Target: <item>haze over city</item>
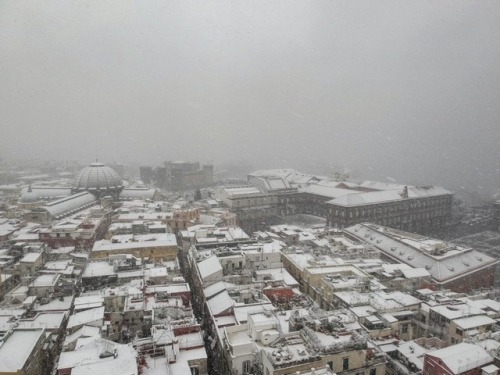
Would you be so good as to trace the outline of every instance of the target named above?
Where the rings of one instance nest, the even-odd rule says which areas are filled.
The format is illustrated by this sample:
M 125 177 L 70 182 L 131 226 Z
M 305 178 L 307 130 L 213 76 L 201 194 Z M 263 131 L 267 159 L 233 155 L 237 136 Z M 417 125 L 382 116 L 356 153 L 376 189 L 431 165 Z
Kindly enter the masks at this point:
M 1 0 L 0 15 L 0 375 L 500 375 L 500 1 L 494 0 L 353 1 L 349 0 L 72 0 Z
M 367 2 L 335 1 L 149 1 L 59 1 L 41 2 L 6 0 L 0 4 L 0 109 L 2 116 L 1 157 L 5 160 L 18 158 L 49 159 L 76 159 L 89 162 L 97 157 L 104 161 L 159 164 L 165 160 L 201 160 L 215 164 L 244 159 L 259 168 L 291 167 L 308 171 L 317 166 L 339 170 L 348 169 L 361 176 L 412 183 L 436 184 L 455 190 L 463 188 L 490 196 L 498 191 L 500 148 L 500 84 L 499 63 L 500 7 L 497 1 L 389 1 Z

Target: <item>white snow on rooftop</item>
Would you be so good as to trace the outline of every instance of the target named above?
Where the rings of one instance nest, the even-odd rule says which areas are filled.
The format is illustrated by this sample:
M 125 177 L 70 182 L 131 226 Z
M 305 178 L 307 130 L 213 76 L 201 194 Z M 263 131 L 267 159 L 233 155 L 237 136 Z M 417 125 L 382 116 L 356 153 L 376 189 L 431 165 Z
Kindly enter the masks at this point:
M 453 345 L 443 349 L 437 350 L 427 354 L 428 355 L 441 359 L 447 367 L 451 370 L 453 374 L 459 374 L 490 363 L 494 360 L 486 351 L 477 345 L 466 343 L 461 343 L 459 344 Z
M 263 193 L 258 188 L 251 186 L 244 186 L 244 187 L 224 188 L 225 191 L 229 197 L 248 196 L 256 195 L 260 195 Z
M 464 248 L 436 240 L 432 241 L 428 238 L 413 234 L 394 230 L 378 225 L 365 223 L 355 225 L 345 229 L 346 232 L 375 247 L 388 256 L 400 262 L 408 264 L 415 268 L 425 268 L 437 282 L 446 282 L 483 268 L 495 265 L 498 260 L 469 248 Z
M 222 271 L 222 267 L 217 256 L 213 255 L 201 261 L 197 264 L 201 278 L 204 279 L 213 274 Z
M 68 329 L 78 326 L 94 322 L 103 319 L 104 315 L 105 307 L 101 307 L 78 312 L 70 316 L 67 326 Z
M 101 261 L 97 261 L 95 262 L 91 262 L 87 263 L 86 267 L 82 276 L 83 278 L 90 277 L 95 277 L 111 275 L 115 274 L 114 270 L 113 265 L 108 263 L 109 262 Z
M 30 285 L 30 286 L 35 287 L 49 287 L 54 286 L 59 278 L 59 274 L 50 274 L 46 275 L 42 275 L 37 277 Z
M 459 327 L 466 330 L 469 329 L 483 326 L 488 325 L 492 325 L 496 323 L 497 322 L 493 319 L 487 316 L 483 315 L 478 315 L 480 316 L 475 316 L 458 319 L 454 320 L 454 323 Z
M 177 244 L 176 238 L 174 234 L 163 233 L 159 234 L 137 235 L 127 235 L 113 236 L 112 241 L 106 240 L 95 241 L 92 251 L 94 252 L 103 251 L 110 251 L 124 249 L 149 248 L 150 247 L 176 246 Z M 119 242 L 112 242 L 117 241 Z
M 72 368 L 71 375 L 77 375 L 115 374 L 126 375 L 137 375 L 138 372 L 136 359 L 137 353 L 131 345 L 122 345 L 99 338 L 91 338 L 86 340 L 85 344 L 77 350 L 62 352 L 59 359 L 58 369 L 63 369 Z M 116 348 L 116 356 L 112 355 L 105 358 L 100 358 L 100 354 L 106 353 L 113 353 Z
M 412 278 L 429 277 L 431 276 L 429 272 L 424 268 L 409 268 L 411 269 L 406 269 L 402 270 L 403 275 L 407 278 Z
M 40 258 L 42 254 L 40 253 L 27 253 L 21 260 L 21 262 L 26 263 L 31 263 L 35 262 Z
M 233 299 L 232 300 L 227 291 L 223 291 L 207 301 L 207 303 L 212 315 L 214 316 L 224 312 L 232 308 L 235 303 Z
M 254 271 L 257 276 L 258 280 L 262 279 L 266 277 L 270 277 L 274 281 L 282 281 L 288 286 L 299 286 L 299 283 L 283 268 L 275 268 L 271 269 L 258 270 Z
M 32 329 L 16 329 L 3 343 L 0 347 L 0 372 L 13 373 L 20 371 L 23 367 L 30 356 L 36 344 L 44 332 L 44 328 L 36 328 Z

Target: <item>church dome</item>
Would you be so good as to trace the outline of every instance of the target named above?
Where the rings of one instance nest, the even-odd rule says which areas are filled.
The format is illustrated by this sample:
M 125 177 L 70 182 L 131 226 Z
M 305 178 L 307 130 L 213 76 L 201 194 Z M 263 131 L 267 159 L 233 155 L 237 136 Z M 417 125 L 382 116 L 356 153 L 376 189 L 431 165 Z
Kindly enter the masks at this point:
M 40 202 L 40 199 L 37 193 L 32 191 L 31 185 L 30 185 L 25 193 L 22 194 L 19 200 L 19 203 L 22 204 L 31 204 Z
M 123 188 L 122 179 L 115 170 L 101 163 L 96 162 L 91 164 L 80 171 L 75 178 L 73 184 L 73 192 L 87 191 L 94 194 L 101 196 L 119 193 Z

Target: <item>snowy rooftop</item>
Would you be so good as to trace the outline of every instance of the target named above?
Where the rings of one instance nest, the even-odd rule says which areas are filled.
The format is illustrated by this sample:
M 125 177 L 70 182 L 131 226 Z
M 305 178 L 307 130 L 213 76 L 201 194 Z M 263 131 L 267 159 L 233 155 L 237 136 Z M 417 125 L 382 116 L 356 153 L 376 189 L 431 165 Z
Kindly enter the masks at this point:
M 173 214 L 170 212 L 139 212 L 135 213 L 124 213 L 119 215 L 116 222 L 122 223 L 126 222 L 127 223 L 131 223 L 138 220 L 151 221 L 161 220 L 165 220 L 171 218 Z
M 42 255 L 41 253 L 27 253 L 21 260 L 21 262 L 26 263 L 32 263 L 37 261 Z
M 335 292 L 334 295 L 345 303 L 350 306 L 352 310 L 356 307 L 365 305 L 370 306 L 377 311 L 388 311 L 401 309 L 419 305 L 421 301 L 408 294 L 396 291 L 397 292 L 386 293 L 385 291 L 381 291 L 366 293 L 360 293 L 356 291 L 342 291 L 340 292 Z
M 248 318 L 248 313 L 252 313 L 258 311 L 267 311 L 275 309 L 271 303 L 256 303 L 258 304 L 239 305 L 234 307 L 234 315 L 237 321 L 241 324 L 247 322 Z
M 201 261 L 197 264 L 201 278 L 204 279 L 213 274 L 222 271 L 222 267 L 217 256 L 213 255 Z
M 482 366 L 493 362 L 493 358 L 483 349 L 477 345 L 466 343 L 461 343 L 459 344 L 453 345 L 446 348 L 437 350 L 427 354 L 430 356 L 441 359 L 444 364 L 450 369 L 453 374 L 459 374 Z
M 99 261 L 97 262 L 91 262 L 87 263 L 86 267 L 82 276 L 83 278 L 94 277 L 113 275 L 115 274 L 114 270 L 113 265 L 107 262 L 103 261 Z
M 48 274 L 46 275 L 41 275 L 36 278 L 30 285 L 30 287 L 51 287 L 55 286 L 59 278 L 59 274 Z
M 493 319 L 487 316 L 481 315 L 477 316 L 475 316 L 458 319 L 457 319 L 453 322 L 459 327 L 465 330 L 472 329 L 470 328 L 475 328 L 487 325 L 492 325 L 496 323 L 497 322 Z
M 120 199 L 128 199 L 126 200 L 137 199 L 145 200 L 149 199 L 151 200 L 153 199 L 156 192 L 156 189 L 144 188 L 126 188 L 121 191 L 121 192 L 119 196 Z
M 21 372 L 26 362 L 32 354 L 36 344 L 44 333 L 44 328 L 32 328 L 30 329 L 15 329 L 12 333 L 0 347 L 0 372 L 11 373 Z
M 69 260 L 64 260 L 60 261 L 53 261 L 45 262 L 44 267 L 44 269 L 49 270 L 65 270 L 68 266 L 70 262 Z
M 419 345 L 414 341 L 409 341 L 407 342 L 400 342 L 399 346 L 397 347 L 397 351 L 403 356 L 408 359 L 409 362 L 414 364 L 419 370 L 423 369 L 424 356 L 429 350 Z
M 97 203 L 97 199 L 91 194 L 87 192 L 81 192 L 61 199 L 50 202 L 43 206 L 44 209 L 51 214 L 54 218 L 61 218 L 70 215 L 87 208 Z
M 227 311 L 233 307 L 235 303 L 233 299 L 232 300 L 227 291 L 223 291 L 213 297 L 206 302 L 213 316 L 220 314 Z
M 259 178 L 264 187 L 266 191 L 280 190 L 291 189 L 291 187 L 289 183 L 285 178 L 278 176 L 265 176 L 267 177 L 263 177 Z
M 46 328 L 48 330 L 55 330 L 60 329 L 62 325 L 64 320 L 68 314 L 68 312 L 46 312 L 42 313 L 38 313 L 34 319 L 24 320 L 20 320 L 20 327 L 24 324 L 30 326 L 33 324 Z
M 124 249 L 146 248 L 153 247 L 173 246 L 177 246 L 176 238 L 174 234 L 169 234 L 164 233 L 160 234 L 135 235 L 121 235 L 113 236 L 111 241 L 106 240 L 95 241 L 92 251 L 94 252 L 103 251 L 110 251 Z
M 458 304 L 452 304 L 442 305 L 430 307 L 430 311 L 433 311 L 451 320 L 463 318 L 468 316 L 479 315 L 485 314 L 480 308 L 474 307 L 466 303 L 460 303 Z
M 234 315 L 229 315 L 225 316 L 215 317 L 214 320 L 215 324 L 218 328 L 223 327 L 237 325 L 238 323 Z
M 64 341 L 64 345 L 68 345 L 70 343 L 74 342 L 78 339 L 82 337 L 100 337 L 100 327 L 99 327 L 84 325 L 79 329 L 72 334 L 66 336 Z
M 283 268 L 274 268 L 272 269 L 256 270 L 255 273 L 257 277 L 257 280 L 261 280 L 265 278 L 269 278 L 273 281 L 282 281 L 288 286 L 299 286 L 299 283 Z
M 364 192 L 345 190 L 345 191 L 350 193 L 335 198 L 327 202 L 329 204 L 348 207 L 355 206 L 359 206 L 404 200 L 404 196 L 403 191 L 403 187 L 392 190 L 382 190 L 378 191 Z M 439 187 L 408 187 L 408 198 L 419 198 L 451 194 L 451 192 Z M 344 189 L 336 189 L 340 191 Z
M 345 189 L 339 189 L 331 186 L 327 186 L 316 184 L 310 184 L 300 188 L 299 187 L 299 192 L 307 193 L 311 194 L 318 195 L 329 198 L 333 198 L 334 201 L 338 198 L 343 197 L 350 194 L 359 194 L 359 192 L 352 191 Z M 331 201 L 327 202 L 330 203 Z
M 98 320 L 103 319 L 105 307 L 100 307 L 98 308 L 91 309 L 76 313 L 70 316 L 67 326 L 68 329 L 81 325 L 97 321 Z
M 224 189 L 229 198 L 234 198 L 244 196 L 251 196 L 260 195 L 262 194 L 261 190 L 255 187 L 251 186 L 246 186 L 242 187 L 236 187 L 232 188 L 228 187 Z
M 425 268 L 437 282 L 446 282 L 482 268 L 493 266 L 498 262 L 494 258 L 471 249 L 458 246 L 453 244 L 431 239 L 414 234 L 395 230 L 377 225 L 364 223 L 356 225 L 345 229 L 346 232 L 358 238 L 362 241 L 374 246 L 388 256 L 400 262 L 408 264 L 415 268 Z
M 37 301 L 33 309 L 35 311 L 66 311 L 70 310 L 70 309 L 73 304 L 74 296 L 67 296 L 63 297 L 62 301 L 58 298 L 53 299 L 49 303 L 45 304 L 41 304 Z
M 109 374 L 113 373 L 123 375 L 137 375 L 138 372 L 136 360 L 137 354 L 131 345 L 122 345 L 99 338 L 93 338 L 77 350 L 62 352 L 59 359 L 58 370 L 72 368 L 71 375 L 84 375 Z M 101 354 L 107 353 L 111 354 L 101 359 Z M 116 349 L 116 356 L 114 354 Z
M 406 269 L 402 270 L 403 275 L 407 278 L 414 278 L 429 277 L 431 276 L 429 272 L 424 268 L 409 268 L 411 269 Z
M 74 306 L 75 310 L 80 310 L 84 308 L 88 308 L 90 306 L 95 307 L 99 307 L 103 305 L 104 299 L 101 295 L 84 295 L 86 296 L 82 296 L 75 298 L 74 302 Z
M 173 294 L 176 293 L 190 292 L 190 289 L 189 284 L 185 283 L 181 283 L 183 284 L 177 284 L 159 285 L 155 285 L 147 287 L 146 292 L 147 293 L 151 292 L 155 293 L 160 292 L 164 292 Z
M 224 281 L 220 281 L 210 285 L 205 288 L 204 289 L 204 294 L 205 298 L 209 299 L 214 296 L 227 289 L 227 285 Z

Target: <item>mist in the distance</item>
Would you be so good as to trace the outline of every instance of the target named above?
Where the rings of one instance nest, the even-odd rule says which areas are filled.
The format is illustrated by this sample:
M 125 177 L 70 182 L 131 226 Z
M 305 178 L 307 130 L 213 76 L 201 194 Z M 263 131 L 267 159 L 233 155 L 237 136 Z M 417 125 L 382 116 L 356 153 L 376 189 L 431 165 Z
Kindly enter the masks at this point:
M 500 3 L 496 1 L 388 1 L 366 2 L 336 1 L 124 1 L 58 1 L 42 2 L 7 0 L 0 2 L 0 107 L 1 119 L 0 156 L 5 159 L 22 158 L 49 159 L 111 160 L 154 164 L 179 159 L 218 163 L 246 159 L 257 167 L 292 167 L 307 172 L 315 166 L 349 169 L 364 177 L 394 179 L 403 182 L 441 185 L 451 189 L 465 188 L 493 195 L 500 182 L 500 21 Z

